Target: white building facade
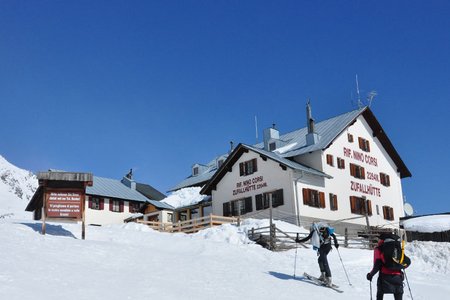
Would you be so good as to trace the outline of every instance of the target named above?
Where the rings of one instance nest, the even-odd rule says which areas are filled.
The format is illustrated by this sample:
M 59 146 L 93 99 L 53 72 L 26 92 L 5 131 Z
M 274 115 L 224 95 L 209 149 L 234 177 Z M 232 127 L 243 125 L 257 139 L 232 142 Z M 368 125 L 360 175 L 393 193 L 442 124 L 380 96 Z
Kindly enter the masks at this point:
M 213 214 L 261 218 L 268 218 L 270 211 L 274 218 L 301 225 L 307 225 L 314 220 L 327 220 L 337 228 L 370 226 L 383 227 L 398 227 L 399 218 L 404 216 L 403 207 L 403 197 L 401 179 L 411 175 L 369 108 L 363 108 L 314 124 L 308 103 L 307 111 L 308 127 L 280 136 L 275 127 L 265 131 L 265 142 L 252 146 L 240 144 L 229 156 L 222 166 L 200 192 L 212 195 Z

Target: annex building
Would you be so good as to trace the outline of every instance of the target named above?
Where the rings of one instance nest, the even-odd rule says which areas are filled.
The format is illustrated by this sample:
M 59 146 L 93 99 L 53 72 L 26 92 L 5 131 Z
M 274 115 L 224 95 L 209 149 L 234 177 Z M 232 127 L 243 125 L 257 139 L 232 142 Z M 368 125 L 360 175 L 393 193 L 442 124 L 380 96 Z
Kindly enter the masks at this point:
M 253 145 L 240 144 L 229 153 L 219 158 L 224 160 L 220 162 L 216 159 L 201 171 L 196 163 L 192 169 L 192 175 L 175 187 L 180 188 L 191 185 L 204 184 L 201 193 L 212 196 L 212 213 L 216 215 L 268 218 L 270 211 L 274 218 L 308 227 L 312 220 L 326 220 L 333 224 L 338 231 L 346 227 L 376 226 L 381 227 L 398 227 L 399 218 L 404 216 L 403 205 L 402 179 L 412 175 L 368 106 L 316 123 L 312 117 L 310 103 L 306 108 L 306 127 L 282 135 L 275 127 L 264 130 L 264 142 Z

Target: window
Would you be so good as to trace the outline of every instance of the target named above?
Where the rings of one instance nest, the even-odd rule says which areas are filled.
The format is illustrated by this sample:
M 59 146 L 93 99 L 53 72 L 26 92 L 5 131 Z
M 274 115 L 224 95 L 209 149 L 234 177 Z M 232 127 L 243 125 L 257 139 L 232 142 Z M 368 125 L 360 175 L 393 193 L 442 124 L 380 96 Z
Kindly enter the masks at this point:
M 337 160 L 337 167 L 340 169 L 345 169 L 345 160 L 341 158 L 338 157 Z
M 193 176 L 194 176 L 198 175 L 199 171 L 199 168 L 198 167 L 194 167 L 192 171 L 193 171 L 192 174 L 193 172 Z
M 173 222 L 173 213 L 167 213 L 167 221 L 169 222 Z
M 383 215 L 384 219 L 389 220 L 394 220 L 394 212 L 392 207 L 387 206 L 383 206 Z
M 276 148 L 276 144 L 277 143 L 273 142 L 269 144 L 269 151 L 274 151 Z
M 330 210 L 334 210 L 332 211 L 338 210 L 337 197 L 338 196 L 332 193 L 331 194 L 330 192 L 329 197 Z
M 359 148 L 364 151 L 366 152 L 370 152 L 370 148 L 369 141 L 363 138 L 360 137 L 358 138 L 359 142 Z
M 252 198 L 250 197 L 249 197 L 241 199 L 235 200 L 223 203 L 223 215 L 226 216 L 239 216 L 253 211 L 252 206 Z
M 353 176 L 360 179 L 365 179 L 365 169 L 363 167 L 350 163 L 350 172 L 351 176 Z
M 380 173 L 380 183 L 385 186 L 388 187 L 390 186 L 390 179 L 389 175 L 388 175 L 384 173 Z
M 348 134 L 348 142 L 353 143 L 354 139 L 353 140 L 353 135 L 349 133 Z
M 90 197 L 89 202 L 88 204 L 90 209 L 97 210 L 103 210 L 104 205 L 103 204 L 104 200 L 100 198 L 96 197 Z
M 250 160 L 239 164 L 240 172 L 240 176 L 244 176 L 252 174 L 256 172 L 257 172 L 257 158 Z
M 272 207 L 277 207 L 283 205 L 284 203 L 283 189 L 279 189 L 279 190 L 273 192 L 261 194 L 256 195 L 255 198 L 256 206 L 256 210 L 260 210 L 269 208 L 270 206 L 270 200 L 272 200 Z
M 355 214 L 365 215 L 367 210 L 367 215 L 371 216 L 372 214 L 372 209 L 371 200 L 367 200 L 364 198 L 354 196 L 350 196 L 350 200 L 351 212 Z
M 138 202 L 133 202 L 129 201 L 129 212 L 134 213 L 140 212 L 140 210 L 142 207 L 142 205 Z
M 114 200 L 110 199 L 110 211 L 117 212 L 123 212 L 123 201 L 118 200 Z
M 325 208 L 325 197 L 323 192 L 320 192 L 316 190 L 303 188 L 303 204 L 306 205 L 315 207 L 320 208 Z
M 333 156 L 329 154 L 326 155 L 327 164 L 331 166 L 334 166 L 333 160 Z
M 380 215 L 379 206 L 380 205 L 376 205 L 376 209 L 377 215 Z

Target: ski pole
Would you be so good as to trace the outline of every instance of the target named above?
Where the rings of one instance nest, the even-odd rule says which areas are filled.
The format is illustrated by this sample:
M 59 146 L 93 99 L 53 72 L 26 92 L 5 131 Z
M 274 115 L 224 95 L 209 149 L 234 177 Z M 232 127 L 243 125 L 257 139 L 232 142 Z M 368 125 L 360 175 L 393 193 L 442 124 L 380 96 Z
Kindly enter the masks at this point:
M 372 283 L 371 285 L 372 281 L 370 280 L 369 284 L 370 282 L 370 299 L 372 300 Z
M 342 265 L 348 281 L 350 286 L 352 285 L 349 279 L 349 277 L 346 270 L 343 262 L 338 248 L 336 248 L 337 251 Z
M 410 287 L 409 282 L 406 275 L 406 271 L 404 269 L 403 272 L 404 273 L 408 288 L 410 293 L 411 299 L 413 299 L 413 297 Z
M 297 255 L 297 251 L 298 247 L 296 243 L 295 248 L 295 253 L 294 268 L 294 274 L 293 276 L 295 280 L 296 277 L 296 267 Z M 298 239 L 298 235 L 299 235 L 297 232 L 297 241 Z

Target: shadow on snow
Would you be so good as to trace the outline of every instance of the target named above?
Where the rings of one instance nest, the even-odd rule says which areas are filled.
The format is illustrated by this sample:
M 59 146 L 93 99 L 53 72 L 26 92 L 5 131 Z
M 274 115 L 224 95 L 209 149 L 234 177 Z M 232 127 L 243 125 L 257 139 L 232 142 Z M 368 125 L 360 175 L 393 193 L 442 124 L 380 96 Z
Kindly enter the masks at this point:
M 46 224 L 46 234 L 56 236 L 62 236 L 67 237 L 76 238 L 71 232 L 65 229 L 60 225 L 54 225 L 47 223 Z M 42 223 L 19 223 L 21 224 L 29 227 L 35 231 L 39 233 L 41 233 L 42 229 Z

